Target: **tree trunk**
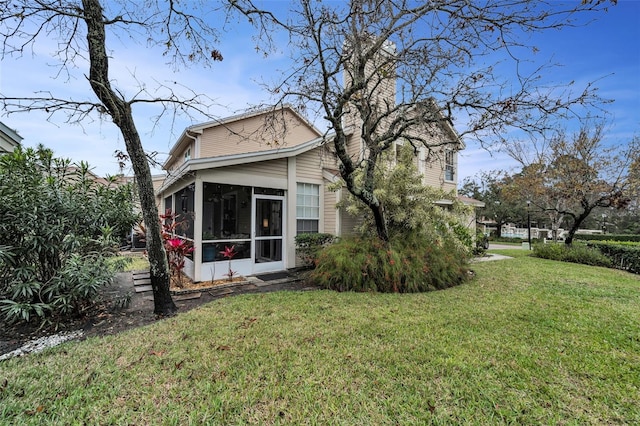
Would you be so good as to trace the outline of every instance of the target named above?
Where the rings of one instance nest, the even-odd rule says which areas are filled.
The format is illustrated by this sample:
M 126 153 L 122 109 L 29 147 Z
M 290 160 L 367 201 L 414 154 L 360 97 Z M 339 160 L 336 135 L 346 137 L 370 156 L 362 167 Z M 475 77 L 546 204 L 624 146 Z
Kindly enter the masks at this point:
M 84 14 L 84 19 L 87 26 L 87 34 L 90 62 L 90 73 L 89 78 L 92 89 L 104 106 L 114 122 L 120 130 L 124 140 L 127 152 L 130 157 L 136 179 L 143 216 L 147 231 L 146 240 L 148 254 L 150 265 L 150 275 L 154 298 L 154 313 L 158 315 L 172 315 L 177 309 L 172 299 L 170 291 L 170 278 L 168 265 L 162 239 L 158 212 L 155 200 L 151 173 L 133 117 L 130 104 L 124 101 L 110 86 L 108 70 L 108 57 L 106 53 L 106 45 L 105 24 L 103 20 L 102 8 L 99 0 L 83 0 Z
M 574 218 L 574 221 L 571 227 L 565 240 L 565 245 L 570 246 L 572 243 L 575 235 L 580 226 L 584 221 L 591 213 L 592 209 L 587 209 L 582 212 L 579 216 Z

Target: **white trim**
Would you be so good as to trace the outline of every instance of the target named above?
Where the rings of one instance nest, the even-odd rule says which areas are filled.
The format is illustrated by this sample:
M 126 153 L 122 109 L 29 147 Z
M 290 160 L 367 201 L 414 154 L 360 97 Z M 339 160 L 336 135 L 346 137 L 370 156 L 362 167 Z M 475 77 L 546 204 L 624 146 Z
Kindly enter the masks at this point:
M 292 147 L 286 147 L 262 151 L 205 158 L 199 158 L 190 160 L 184 163 L 177 169 L 169 174 L 163 185 L 156 192 L 161 193 L 174 182 L 181 178 L 185 174 L 190 171 L 209 169 L 254 163 L 296 156 L 321 146 L 330 135 L 326 137 L 320 137 Z

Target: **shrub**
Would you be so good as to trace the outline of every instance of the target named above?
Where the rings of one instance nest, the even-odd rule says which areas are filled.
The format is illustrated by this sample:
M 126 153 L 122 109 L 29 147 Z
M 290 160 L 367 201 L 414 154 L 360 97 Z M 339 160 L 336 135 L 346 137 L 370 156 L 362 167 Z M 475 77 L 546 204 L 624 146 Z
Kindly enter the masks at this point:
M 640 235 L 635 235 L 631 234 L 627 235 L 619 234 L 596 234 L 592 235 L 584 234 L 576 234 L 574 237 L 575 240 L 598 241 L 607 241 L 630 242 L 640 242 Z
M 597 249 L 605 256 L 610 259 L 613 267 L 638 274 L 640 273 L 640 247 L 633 243 L 628 242 L 624 243 L 599 243 L 593 242 L 588 244 Z
M 397 235 L 389 242 L 385 242 L 374 236 L 364 236 L 345 238 L 324 249 L 320 254 L 316 269 L 310 273 L 309 279 L 314 283 L 328 289 L 340 291 L 361 291 L 410 293 L 442 289 L 461 284 L 469 277 L 465 253 L 456 249 L 456 244 L 426 240 L 414 234 Z
M 549 243 L 547 244 L 536 244 L 533 248 L 533 255 L 537 257 L 554 260 L 597 266 L 610 267 L 612 264 L 610 259 L 605 256 L 598 250 L 582 244 L 575 243 L 569 247 L 563 243 Z
M 298 256 L 306 266 L 310 267 L 315 266 L 320 252 L 323 248 L 334 242 L 336 238 L 334 235 L 326 233 L 302 233 L 295 236 L 296 252 Z
M 39 147 L 34 149 L 17 148 L 14 152 L 0 157 L 0 266 L 0 316 L 9 322 L 24 321 L 54 317 L 58 319 L 78 314 L 96 297 L 99 287 L 110 281 L 115 273 L 113 262 L 107 263 L 106 258 L 114 255 L 119 231 L 130 227 L 137 217 L 133 212 L 130 186 L 116 187 L 109 189 L 95 182 L 86 163 L 72 164 L 69 160 L 55 159 L 50 150 Z M 115 214 L 111 210 L 121 210 Z

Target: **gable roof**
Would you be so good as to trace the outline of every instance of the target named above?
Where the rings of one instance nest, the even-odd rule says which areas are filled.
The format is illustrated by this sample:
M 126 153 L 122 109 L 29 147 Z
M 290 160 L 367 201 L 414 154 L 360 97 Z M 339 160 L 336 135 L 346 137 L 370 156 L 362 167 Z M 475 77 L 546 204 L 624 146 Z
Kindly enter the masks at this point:
M 327 135 L 290 147 L 280 147 L 262 151 L 203 158 L 190 159 L 184 163 L 176 170 L 171 172 L 167 177 L 162 185 L 157 191 L 158 193 L 162 192 L 168 187 L 185 175 L 193 171 L 240 165 L 285 158 L 294 157 L 309 151 L 322 145 L 332 136 Z
M 174 158 L 175 154 L 180 152 L 185 148 L 187 144 L 194 140 L 197 136 L 202 134 L 204 130 L 215 127 L 221 126 L 225 126 L 230 124 L 276 111 L 288 111 L 303 124 L 307 126 L 318 136 L 323 134 L 314 125 L 303 116 L 290 104 L 285 104 L 278 108 L 272 107 L 268 107 L 257 109 L 252 109 L 239 114 L 234 115 L 221 119 L 217 119 L 187 127 L 182 133 L 170 150 L 169 155 L 163 164 L 163 168 L 170 164 Z

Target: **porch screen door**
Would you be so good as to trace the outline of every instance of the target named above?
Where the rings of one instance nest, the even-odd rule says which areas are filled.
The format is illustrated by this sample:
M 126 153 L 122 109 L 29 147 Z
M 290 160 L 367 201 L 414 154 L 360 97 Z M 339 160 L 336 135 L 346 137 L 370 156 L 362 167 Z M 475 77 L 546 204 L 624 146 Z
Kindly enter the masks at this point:
M 254 268 L 255 272 L 280 270 L 284 268 L 283 257 L 283 197 L 256 197 L 255 202 L 255 235 Z

